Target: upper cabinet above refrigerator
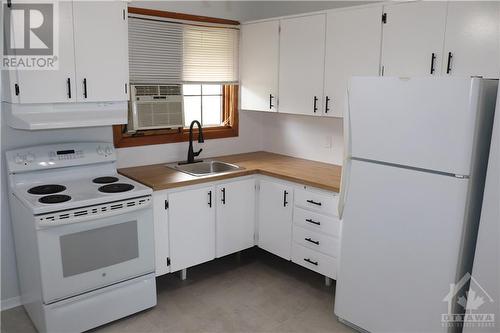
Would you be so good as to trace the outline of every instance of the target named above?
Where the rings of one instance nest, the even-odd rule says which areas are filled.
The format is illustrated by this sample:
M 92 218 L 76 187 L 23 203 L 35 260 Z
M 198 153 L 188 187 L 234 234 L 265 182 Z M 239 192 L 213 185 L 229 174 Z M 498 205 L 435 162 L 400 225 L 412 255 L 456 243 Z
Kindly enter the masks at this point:
M 416 76 L 439 75 L 443 65 L 442 58 L 442 52 L 446 18 L 447 2 L 407 2 L 384 5 L 382 55 L 382 76 L 402 76 L 409 77 Z
M 444 50 L 443 56 L 444 60 L 442 71 L 443 75 L 480 76 L 487 78 L 500 78 L 500 2 L 496 1 L 485 1 L 474 3 L 458 1 L 450 1 L 448 4 Z
M 452 1 L 446 2 L 419 1 L 389 4 L 384 6 L 384 15 L 382 53 L 383 76 L 423 76 L 434 75 L 478 76 L 486 78 L 499 78 L 500 71 L 500 2 L 493 1 L 469 2 Z

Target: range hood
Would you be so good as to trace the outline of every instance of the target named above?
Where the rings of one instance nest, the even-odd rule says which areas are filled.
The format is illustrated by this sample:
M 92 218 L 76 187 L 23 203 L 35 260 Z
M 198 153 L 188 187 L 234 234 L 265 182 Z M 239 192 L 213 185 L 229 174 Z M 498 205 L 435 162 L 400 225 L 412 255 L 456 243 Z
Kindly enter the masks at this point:
M 127 123 L 128 101 L 121 101 L 119 102 L 74 103 L 34 104 L 14 104 L 6 102 L 2 102 L 2 108 L 7 116 L 7 122 L 10 127 L 25 130 L 37 130 L 69 128 L 105 126 Z

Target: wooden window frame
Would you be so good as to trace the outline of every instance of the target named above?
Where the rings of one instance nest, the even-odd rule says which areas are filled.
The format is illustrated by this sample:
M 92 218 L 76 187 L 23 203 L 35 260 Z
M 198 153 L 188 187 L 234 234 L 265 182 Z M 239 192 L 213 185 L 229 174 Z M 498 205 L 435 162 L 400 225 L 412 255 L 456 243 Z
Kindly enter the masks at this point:
M 129 134 L 125 132 L 125 125 L 113 125 L 113 131 L 114 147 L 120 148 L 181 142 L 189 141 L 189 129 L 185 128 L 139 131 L 134 134 Z M 223 85 L 222 104 L 223 120 L 228 121 L 229 125 L 223 126 L 203 127 L 203 134 L 205 139 L 214 139 L 236 137 L 239 135 L 239 114 L 238 109 L 239 85 Z M 129 7 L 127 12 L 135 14 L 153 16 L 198 22 L 213 23 L 231 25 L 239 25 L 239 22 L 230 20 L 163 11 L 146 9 L 133 7 Z M 193 132 L 198 133 L 197 129 Z

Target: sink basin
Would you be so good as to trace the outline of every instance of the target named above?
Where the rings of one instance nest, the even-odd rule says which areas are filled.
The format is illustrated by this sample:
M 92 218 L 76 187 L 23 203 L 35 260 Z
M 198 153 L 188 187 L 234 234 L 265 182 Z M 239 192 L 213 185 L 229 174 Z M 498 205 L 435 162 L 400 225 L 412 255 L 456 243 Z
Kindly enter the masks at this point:
M 205 160 L 203 161 L 187 164 L 172 163 L 165 166 L 197 177 L 231 172 L 240 170 L 245 169 L 236 165 L 224 162 L 213 160 Z

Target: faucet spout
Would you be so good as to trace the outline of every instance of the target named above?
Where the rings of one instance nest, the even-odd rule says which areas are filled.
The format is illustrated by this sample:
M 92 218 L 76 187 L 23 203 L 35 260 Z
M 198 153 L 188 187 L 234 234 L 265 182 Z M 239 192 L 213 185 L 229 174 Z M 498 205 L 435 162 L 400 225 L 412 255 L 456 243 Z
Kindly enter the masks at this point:
M 194 152 L 193 147 L 193 129 L 194 125 L 197 125 L 198 129 L 198 143 L 203 143 L 204 141 L 202 129 L 202 127 L 199 121 L 195 120 L 193 120 L 190 125 L 189 132 L 189 144 L 187 162 L 185 163 L 193 163 L 195 162 L 194 157 L 199 156 L 202 151 L 202 149 L 196 152 Z

